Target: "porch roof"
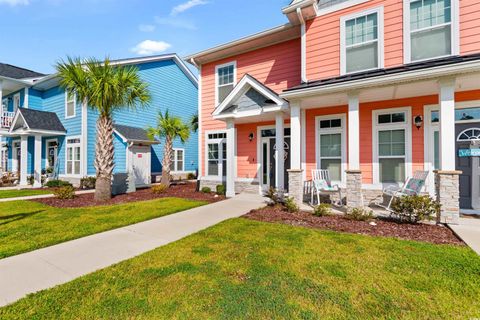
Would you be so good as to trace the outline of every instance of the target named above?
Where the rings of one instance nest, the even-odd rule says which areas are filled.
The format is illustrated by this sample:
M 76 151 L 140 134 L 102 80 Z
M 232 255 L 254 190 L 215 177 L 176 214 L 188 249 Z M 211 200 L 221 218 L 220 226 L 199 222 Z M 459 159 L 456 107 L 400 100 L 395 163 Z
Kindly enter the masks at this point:
M 0 63 L 0 76 L 6 77 L 8 78 L 17 79 L 36 78 L 45 76 L 44 74 L 23 68 L 11 65 L 10 64 Z
M 66 135 L 66 130 L 58 117 L 56 113 L 24 108 L 19 108 L 16 113 L 9 132 L 5 135 L 9 136 L 24 135 L 34 134 L 49 135 Z
M 150 140 L 147 134 L 147 131 L 141 128 L 128 126 L 124 125 L 114 124 L 114 129 L 115 133 L 121 137 L 125 142 L 137 143 L 148 144 L 160 144 L 159 140 L 153 139 L 155 140 Z

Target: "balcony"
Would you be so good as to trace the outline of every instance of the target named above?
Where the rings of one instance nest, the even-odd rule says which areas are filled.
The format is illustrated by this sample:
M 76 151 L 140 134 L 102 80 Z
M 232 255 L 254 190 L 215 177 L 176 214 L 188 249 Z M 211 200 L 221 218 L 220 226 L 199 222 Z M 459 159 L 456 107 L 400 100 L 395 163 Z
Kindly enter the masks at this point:
M 317 5 L 318 9 L 322 9 L 338 4 L 348 1 L 349 0 L 319 0 Z
M 9 112 L 3 111 L 0 115 L 0 130 L 2 130 L 9 129 L 12 123 L 14 116 L 15 113 L 13 112 Z

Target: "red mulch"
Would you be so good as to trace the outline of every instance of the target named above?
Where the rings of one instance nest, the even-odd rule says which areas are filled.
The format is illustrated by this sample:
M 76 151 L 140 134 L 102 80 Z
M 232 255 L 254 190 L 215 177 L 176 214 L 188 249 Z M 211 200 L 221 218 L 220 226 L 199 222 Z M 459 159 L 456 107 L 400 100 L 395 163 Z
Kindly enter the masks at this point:
M 427 242 L 437 244 L 465 245 L 462 241 L 458 239 L 450 229 L 446 227 L 438 225 L 401 223 L 394 221 L 375 219 L 376 226 L 371 226 L 369 221 L 358 221 L 350 220 L 342 216 L 336 215 L 321 217 L 317 217 L 307 212 L 291 213 L 285 212 L 281 206 L 270 206 L 257 210 L 253 210 L 243 217 L 254 220 L 266 222 L 275 222 L 298 226 L 358 234 L 366 235 L 392 237 L 407 240 L 411 240 Z
M 108 201 L 102 202 L 95 201 L 93 193 L 78 195 L 73 199 L 69 200 L 62 200 L 55 198 L 48 198 L 31 200 L 55 207 L 64 208 L 89 207 L 94 206 L 119 204 L 131 202 L 143 201 L 169 197 L 185 198 L 186 199 L 211 202 L 217 202 L 225 199 L 225 196 L 216 196 L 213 194 L 207 194 L 200 192 L 196 192 L 196 182 L 187 182 L 185 183 L 172 185 L 167 191 L 161 194 L 153 194 L 150 188 L 138 190 L 132 193 L 114 196 L 113 198 Z

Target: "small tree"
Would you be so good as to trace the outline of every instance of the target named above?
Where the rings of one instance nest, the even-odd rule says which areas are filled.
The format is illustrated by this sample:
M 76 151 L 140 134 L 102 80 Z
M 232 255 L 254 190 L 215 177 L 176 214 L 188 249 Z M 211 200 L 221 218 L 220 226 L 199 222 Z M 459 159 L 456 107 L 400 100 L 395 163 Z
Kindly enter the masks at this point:
M 164 153 L 162 163 L 162 176 L 161 183 L 167 186 L 170 186 L 171 179 L 170 170 L 172 160 L 173 148 L 173 141 L 178 138 L 183 144 L 190 138 L 190 125 L 183 122 L 181 118 L 176 116 L 170 116 L 168 109 L 165 113 L 159 112 L 157 126 L 156 128 L 152 127 L 147 128 L 148 137 L 153 140 L 157 137 L 165 139 L 164 148 Z

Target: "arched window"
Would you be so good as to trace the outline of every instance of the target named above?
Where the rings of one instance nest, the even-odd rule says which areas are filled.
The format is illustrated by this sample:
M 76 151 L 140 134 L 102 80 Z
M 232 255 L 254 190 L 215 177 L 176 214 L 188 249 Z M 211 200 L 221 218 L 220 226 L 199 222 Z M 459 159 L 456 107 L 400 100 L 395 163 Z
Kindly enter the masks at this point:
M 470 128 L 463 131 L 458 135 L 457 140 L 458 141 L 479 141 L 480 139 L 480 128 Z

